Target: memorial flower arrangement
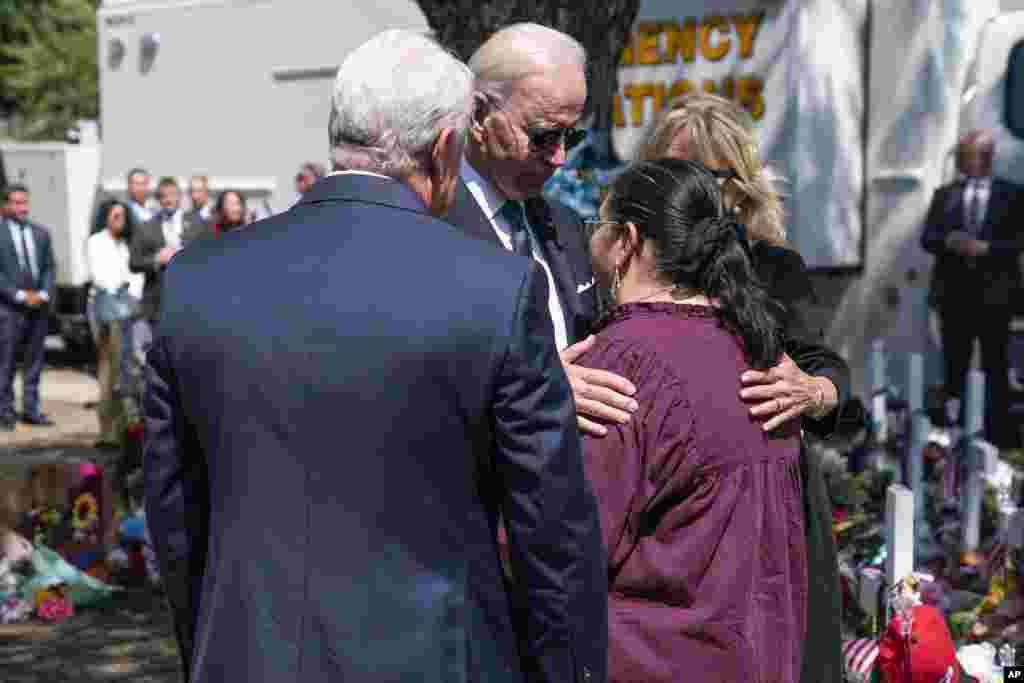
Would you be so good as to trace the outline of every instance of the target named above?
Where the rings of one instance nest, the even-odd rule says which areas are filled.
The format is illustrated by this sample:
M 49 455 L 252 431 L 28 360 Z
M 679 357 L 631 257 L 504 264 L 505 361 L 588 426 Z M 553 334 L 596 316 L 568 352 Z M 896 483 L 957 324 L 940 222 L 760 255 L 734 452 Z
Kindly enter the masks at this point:
M 31 617 L 34 612 L 33 605 L 28 601 L 12 595 L 0 603 L 0 625 L 6 625 L 19 623 L 25 621 Z
M 28 512 L 28 524 L 31 529 L 30 537 L 34 545 L 57 545 L 64 534 L 64 523 L 65 517 L 64 510 L 57 505 L 45 508 L 38 508 Z
M 1024 459 L 1019 452 L 997 453 L 990 444 L 973 442 L 969 461 L 958 429 L 933 426 L 922 454 L 922 487 L 924 491 L 924 519 L 915 536 L 915 570 L 924 571 L 914 591 L 913 619 L 906 623 L 917 624 L 926 612 L 930 621 L 924 638 L 934 645 L 935 682 L 949 675 L 951 680 L 970 683 L 975 671 L 983 672 L 982 680 L 1013 658 L 1016 646 L 1024 645 L 1024 591 L 1017 577 L 1017 564 L 1024 568 L 1024 510 L 1016 543 L 1007 541 L 1007 525 L 1017 501 L 1024 499 Z M 907 415 L 890 407 L 885 440 L 870 431 L 841 446 L 811 443 L 823 456 L 826 481 L 833 507 L 833 530 L 838 552 L 843 598 L 844 653 L 847 681 L 878 681 L 887 679 L 881 668 L 884 659 L 890 679 L 901 680 L 906 654 L 901 648 L 902 626 L 889 633 L 895 608 L 885 599 L 890 590 L 884 578 L 886 565 L 886 492 L 892 481 L 903 481 L 909 476 Z M 982 474 L 976 548 L 964 551 L 963 505 L 971 462 Z M 957 665 L 951 666 L 949 642 L 953 644 Z M 880 657 L 880 647 L 888 636 L 886 657 Z
M 36 592 L 35 597 L 35 605 L 36 615 L 42 620 L 53 623 L 58 623 L 66 619 L 74 614 L 74 608 L 73 601 L 67 593 L 66 584 L 58 584 Z
M 79 495 L 74 502 L 72 509 L 72 525 L 74 529 L 74 540 L 79 541 L 86 541 L 95 542 L 96 531 L 99 523 L 99 505 L 95 496 L 91 493 L 86 492 Z

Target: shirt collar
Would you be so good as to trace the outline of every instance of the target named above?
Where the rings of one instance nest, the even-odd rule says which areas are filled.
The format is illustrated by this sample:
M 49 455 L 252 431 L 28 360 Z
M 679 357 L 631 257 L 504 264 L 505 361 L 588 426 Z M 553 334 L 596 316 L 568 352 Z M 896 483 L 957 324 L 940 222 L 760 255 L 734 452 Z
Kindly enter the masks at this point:
M 980 176 L 982 177 L 969 176 L 961 174 L 960 178 L 962 182 L 967 183 L 972 181 L 978 184 L 985 186 L 990 185 L 992 181 L 992 176 Z
M 334 171 L 328 174 L 328 176 L 345 175 L 362 175 L 386 179 L 389 180 L 394 180 L 393 178 L 380 174 L 372 172 L 359 170 L 344 170 L 342 171 Z
M 489 219 L 493 220 L 497 215 L 502 207 L 508 200 L 492 183 L 481 175 L 464 157 L 461 163 L 460 174 L 468 189 Z
M 467 188 L 489 219 L 493 222 L 505 203 L 510 200 L 506 197 L 488 180 L 481 175 L 467 160 L 463 158 L 460 171 L 461 177 Z M 543 241 L 553 241 L 561 245 L 557 231 L 549 216 L 548 211 L 543 199 L 540 197 L 520 202 L 525 210 L 527 219 L 534 235 Z M 540 216 L 531 213 L 531 206 L 532 202 L 538 202 L 543 210 Z

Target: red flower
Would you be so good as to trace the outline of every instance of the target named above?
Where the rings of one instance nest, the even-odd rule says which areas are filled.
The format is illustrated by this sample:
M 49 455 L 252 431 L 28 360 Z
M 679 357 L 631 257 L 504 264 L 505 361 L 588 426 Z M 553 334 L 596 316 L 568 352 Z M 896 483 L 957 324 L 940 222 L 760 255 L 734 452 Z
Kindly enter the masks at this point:
M 64 598 L 62 599 L 46 599 L 40 606 L 38 610 L 38 616 L 45 621 L 57 623 L 73 615 L 73 605 L 69 599 Z

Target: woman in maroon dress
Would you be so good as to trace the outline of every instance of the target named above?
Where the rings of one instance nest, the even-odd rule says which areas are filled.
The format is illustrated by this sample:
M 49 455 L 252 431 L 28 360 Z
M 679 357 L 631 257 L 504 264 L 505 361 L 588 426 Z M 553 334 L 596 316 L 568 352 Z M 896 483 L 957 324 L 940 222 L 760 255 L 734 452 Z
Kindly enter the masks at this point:
M 778 309 L 756 281 L 747 248 L 733 219 L 722 216 L 718 181 L 705 168 L 687 161 L 663 160 L 633 164 L 614 181 L 599 220 L 587 223 L 595 276 L 614 307 L 599 328 L 594 347 L 580 362 L 625 376 L 637 387 L 638 418 L 625 425 L 611 425 L 605 438 L 584 437 L 585 466 L 601 506 L 602 526 L 609 557 L 609 681 L 616 683 L 676 682 L 683 680 L 771 683 L 798 683 L 805 618 L 806 560 L 800 485 L 798 423 L 792 420 L 783 432 L 765 433 L 739 397 L 739 378 L 747 368 L 766 369 L 777 363 L 783 350 Z

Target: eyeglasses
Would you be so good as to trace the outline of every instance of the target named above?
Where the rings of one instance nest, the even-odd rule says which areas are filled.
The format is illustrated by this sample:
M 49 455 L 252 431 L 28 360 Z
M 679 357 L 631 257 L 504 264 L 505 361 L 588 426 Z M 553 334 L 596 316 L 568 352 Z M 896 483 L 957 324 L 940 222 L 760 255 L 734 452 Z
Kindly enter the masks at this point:
M 549 150 L 554 147 L 564 145 L 566 150 L 572 149 L 583 141 L 587 135 L 585 130 L 569 127 L 571 128 L 561 128 L 538 130 L 526 130 L 531 146 L 535 149 L 542 150 Z
M 607 225 L 622 226 L 621 222 L 608 220 L 597 218 L 588 218 L 583 221 L 583 235 L 588 243 L 592 238 L 603 226 Z

